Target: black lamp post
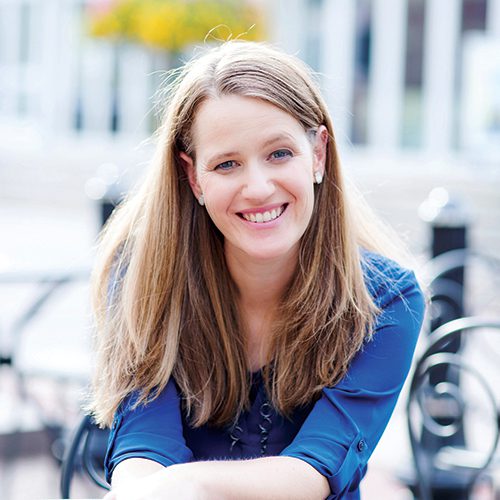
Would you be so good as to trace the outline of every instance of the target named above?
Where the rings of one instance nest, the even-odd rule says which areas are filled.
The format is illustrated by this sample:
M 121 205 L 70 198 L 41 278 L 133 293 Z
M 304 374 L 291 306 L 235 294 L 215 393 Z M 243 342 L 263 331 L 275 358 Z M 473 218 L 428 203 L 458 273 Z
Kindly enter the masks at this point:
M 420 217 L 429 225 L 431 236 L 431 254 L 433 258 L 453 250 L 466 249 L 469 217 L 460 201 L 451 197 L 445 188 L 434 188 L 419 209 Z M 431 283 L 431 332 L 447 322 L 464 316 L 465 264 L 443 272 Z M 453 422 L 462 422 L 462 415 L 457 412 L 457 405 L 452 404 L 453 399 L 448 391 L 443 389 L 460 385 L 458 371 L 452 367 L 443 365 L 434 368 L 429 375 L 429 383 L 435 390 L 425 398 L 428 415 L 439 425 L 445 426 Z M 451 472 L 446 473 L 436 472 L 430 481 L 433 500 L 467 500 L 469 495 L 467 478 Z M 424 428 L 422 432 L 422 445 L 432 457 L 444 446 L 464 446 L 465 440 L 462 425 L 457 425 L 457 432 L 450 436 L 439 436 Z M 457 353 L 461 347 L 461 338 L 459 334 L 450 343 L 443 348 L 444 352 Z

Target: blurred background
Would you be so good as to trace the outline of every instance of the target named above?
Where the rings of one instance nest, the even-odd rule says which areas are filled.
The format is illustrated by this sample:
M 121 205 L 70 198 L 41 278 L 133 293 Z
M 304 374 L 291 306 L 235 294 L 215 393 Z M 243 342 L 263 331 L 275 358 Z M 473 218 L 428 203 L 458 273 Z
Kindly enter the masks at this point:
M 165 78 L 165 72 L 182 64 L 198 47 L 232 37 L 270 41 L 305 60 L 316 71 L 333 118 L 344 169 L 375 210 L 401 234 L 423 267 L 436 254 L 464 246 L 482 257 L 474 260 L 469 289 L 462 299 L 460 314 L 499 314 L 496 275 L 485 263 L 500 258 L 500 0 L 0 0 L 0 499 L 58 498 L 60 465 L 71 431 L 80 418 L 79 408 L 92 368 L 91 344 L 92 326 L 88 295 L 88 280 L 96 237 L 109 210 L 145 173 L 155 144 L 149 139 L 157 124 L 158 90 Z M 375 455 L 364 489 L 364 499 L 412 498 L 402 479 L 412 462 L 405 430 L 403 402 Z M 83 497 L 103 495 L 82 479 L 74 494 Z

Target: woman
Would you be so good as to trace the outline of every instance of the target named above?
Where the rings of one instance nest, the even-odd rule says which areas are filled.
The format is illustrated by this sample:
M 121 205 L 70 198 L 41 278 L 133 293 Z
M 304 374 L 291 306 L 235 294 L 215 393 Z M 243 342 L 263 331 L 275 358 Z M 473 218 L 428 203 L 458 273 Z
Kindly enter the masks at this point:
M 157 156 L 141 189 L 120 208 L 107 228 L 101 244 L 101 259 L 94 278 L 98 357 L 91 410 L 99 424 L 112 426 L 106 465 L 113 488 L 107 499 L 168 498 L 359 498 L 359 484 L 366 471 L 367 462 L 388 421 L 408 371 L 422 319 L 423 298 L 413 274 L 386 257 L 388 240 L 373 217 L 344 185 L 329 115 L 309 70 L 296 59 L 262 44 L 234 41 L 209 50 L 185 66 L 169 90 L 169 100 L 158 136 Z

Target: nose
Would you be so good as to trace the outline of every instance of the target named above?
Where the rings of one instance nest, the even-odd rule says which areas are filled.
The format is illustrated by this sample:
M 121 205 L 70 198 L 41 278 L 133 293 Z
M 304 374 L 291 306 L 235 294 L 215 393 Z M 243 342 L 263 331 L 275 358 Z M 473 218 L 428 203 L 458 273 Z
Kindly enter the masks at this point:
M 245 170 L 244 181 L 242 189 L 242 194 L 244 198 L 255 201 L 264 200 L 270 197 L 274 193 L 276 188 L 272 173 L 269 168 L 258 163 L 254 163 L 246 166 Z

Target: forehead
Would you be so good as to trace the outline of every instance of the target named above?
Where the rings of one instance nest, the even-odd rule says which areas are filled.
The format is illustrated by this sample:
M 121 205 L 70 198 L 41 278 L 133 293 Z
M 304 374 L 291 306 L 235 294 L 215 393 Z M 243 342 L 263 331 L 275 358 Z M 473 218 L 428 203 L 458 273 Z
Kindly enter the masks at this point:
M 231 142 L 245 144 L 251 143 L 253 141 L 267 140 L 270 134 L 277 135 L 287 135 L 300 141 L 305 135 L 304 129 L 298 120 L 280 108 L 258 98 L 233 95 L 228 95 L 208 99 L 201 104 L 196 113 L 193 125 L 192 134 L 195 149 L 198 154 L 200 150 L 207 153 L 222 146 L 229 146 Z

